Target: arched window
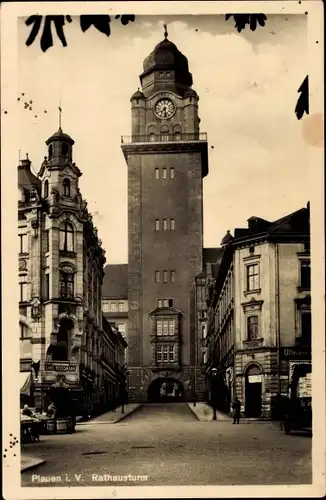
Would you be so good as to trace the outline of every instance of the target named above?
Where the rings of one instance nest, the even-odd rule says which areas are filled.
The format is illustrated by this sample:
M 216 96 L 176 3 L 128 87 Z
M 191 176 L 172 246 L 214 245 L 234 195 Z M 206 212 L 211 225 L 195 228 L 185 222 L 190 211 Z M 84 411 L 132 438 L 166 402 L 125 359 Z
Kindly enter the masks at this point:
M 48 153 L 49 158 L 51 158 L 53 154 L 53 148 L 52 143 L 50 146 L 49 144 Z
M 65 251 L 73 252 L 74 251 L 74 247 L 73 243 L 74 233 L 73 226 L 68 222 L 62 222 L 60 226 L 60 250 Z
M 74 273 L 72 272 L 67 272 L 61 269 L 60 274 L 60 298 L 66 299 L 70 299 L 74 298 Z
M 48 180 L 45 180 L 44 185 L 44 198 L 47 198 L 49 195 L 49 184 Z
M 63 156 L 67 156 L 69 151 L 69 148 L 67 144 L 65 143 L 64 142 L 61 146 L 61 152 Z
M 66 196 L 70 197 L 70 180 L 67 178 L 63 180 L 63 195 Z

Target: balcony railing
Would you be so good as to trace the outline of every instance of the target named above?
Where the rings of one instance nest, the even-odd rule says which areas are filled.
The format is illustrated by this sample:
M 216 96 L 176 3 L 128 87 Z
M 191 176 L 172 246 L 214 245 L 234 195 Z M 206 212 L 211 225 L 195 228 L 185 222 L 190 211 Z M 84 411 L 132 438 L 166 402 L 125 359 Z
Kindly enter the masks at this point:
M 188 142 L 199 141 L 203 142 L 207 141 L 207 133 L 203 132 L 204 133 L 195 133 L 173 134 L 157 134 L 141 135 L 125 136 L 121 136 L 121 143 L 124 144 L 140 143 L 159 142 Z

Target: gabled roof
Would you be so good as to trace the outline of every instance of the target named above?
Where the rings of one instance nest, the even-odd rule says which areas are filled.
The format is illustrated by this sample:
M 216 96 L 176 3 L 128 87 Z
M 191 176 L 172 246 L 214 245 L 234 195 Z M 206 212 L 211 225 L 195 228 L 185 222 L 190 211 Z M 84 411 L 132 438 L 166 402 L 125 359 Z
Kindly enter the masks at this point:
M 104 276 L 102 288 L 102 299 L 128 299 L 128 264 L 107 264 L 104 269 Z

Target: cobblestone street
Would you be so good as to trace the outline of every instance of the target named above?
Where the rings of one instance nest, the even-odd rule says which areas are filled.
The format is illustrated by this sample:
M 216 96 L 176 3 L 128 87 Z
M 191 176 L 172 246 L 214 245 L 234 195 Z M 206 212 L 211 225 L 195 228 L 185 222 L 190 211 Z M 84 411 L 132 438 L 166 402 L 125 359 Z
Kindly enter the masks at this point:
M 199 485 L 210 484 L 223 485 L 310 484 L 312 479 L 311 470 L 311 437 L 303 433 L 284 435 L 277 423 L 267 422 L 255 422 L 233 425 L 231 420 L 203 422 L 198 421 L 186 404 L 145 405 L 117 424 L 91 423 L 77 426 L 75 434 L 67 435 L 41 436 L 39 443 L 24 445 L 23 451 L 29 455 L 38 457 L 47 461 L 43 465 L 22 474 L 22 486 L 90 486 L 113 484 L 103 475 L 147 475 L 149 480 L 138 484 L 155 485 Z M 40 483 L 40 477 L 61 476 L 61 483 Z

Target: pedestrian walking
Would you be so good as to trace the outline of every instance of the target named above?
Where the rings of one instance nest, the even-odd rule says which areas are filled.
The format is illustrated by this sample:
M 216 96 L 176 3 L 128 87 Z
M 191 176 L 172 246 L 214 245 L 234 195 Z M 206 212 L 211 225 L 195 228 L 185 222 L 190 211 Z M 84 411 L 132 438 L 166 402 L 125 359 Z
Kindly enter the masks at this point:
M 236 396 L 235 398 L 232 405 L 233 413 L 233 424 L 239 424 L 240 414 L 241 405 L 240 401 Z

